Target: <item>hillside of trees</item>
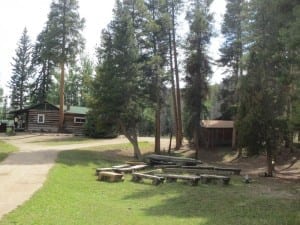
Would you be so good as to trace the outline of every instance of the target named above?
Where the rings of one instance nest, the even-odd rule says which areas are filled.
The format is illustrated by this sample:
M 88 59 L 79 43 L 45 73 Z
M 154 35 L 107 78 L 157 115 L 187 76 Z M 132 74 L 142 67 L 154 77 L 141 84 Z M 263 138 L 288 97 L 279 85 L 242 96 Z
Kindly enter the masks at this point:
M 269 166 L 268 175 L 272 175 L 271 164 L 279 146 L 284 145 L 293 150 L 293 137 L 300 129 L 300 73 L 299 68 L 300 50 L 300 5 L 298 0 L 226 0 L 227 4 L 221 32 L 224 37 L 219 59 L 213 60 L 208 53 L 211 39 L 216 32 L 213 26 L 214 16 L 210 11 L 211 0 L 116 0 L 112 20 L 102 32 L 96 61 L 84 55 L 84 40 L 83 33 L 84 19 L 79 16 L 77 0 L 53 0 L 46 24 L 34 42 L 31 41 L 25 28 L 20 39 L 13 62 L 13 74 L 9 83 L 11 94 L 11 108 L 21 109 L 29 105 L 45 101 L 62 106 L 66 104 L 89 107 L 88 126 L 89 136 L 96 136 L 104 130 L 123 133 L 133 145 L 135 156 L 141 158 L 138 142 L 138 134 L 155 135 L 155 152 L 160 154 L 160 136 L 172 133 L 176 139 L 176 149 L 180 148 L 184 136 L 194 143 L 197 155 L 201 142 L 201 119 L 217 119 L 234 120 L 238 135 L 236 147 L 240 154 L 244 149 L 250 154 L 267 153 Z M 226 77 L 220 85 L 209 85 L 213 63 L 226 68 Z M 187 34 L 178 34 L 178 29 L 183 14 L 188 28 Z M 184 52 L 183 57 L 178 58 L 179 52 Z M 63 111 L 59 122 L 63 123 Z

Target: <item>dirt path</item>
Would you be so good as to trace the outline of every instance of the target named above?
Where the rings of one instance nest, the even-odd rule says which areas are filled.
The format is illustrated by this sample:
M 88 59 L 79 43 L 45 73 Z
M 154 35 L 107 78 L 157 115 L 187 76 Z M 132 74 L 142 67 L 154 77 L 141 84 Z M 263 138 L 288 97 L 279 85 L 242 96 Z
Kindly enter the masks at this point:
M 6 214 L 13 210 L 30 198 L 39 188 L 41 188 L 47 177 L 48 172 L 53 166 L 58 153 L 63 150 L 67 150 L 103 145 L 123 143 L 128 143 L 128 140 L 124 138 L 101 140 L 94 140 L 89 142 L 83 143 L 65 145 L 55 146 L 42 146 L 40 141 L 49 140 L 55 138 L 60 139 L 68 136 L 62 135 L 58 136 L 48 135 L 20 135 L 9 137 L 1 135 L 0 139 L 18 147 L 19 151 L 8 156 L 4 161 L 0 163 L 0 219 Z M 154 138 L 142 138 L 139 140 L 152 142 Z

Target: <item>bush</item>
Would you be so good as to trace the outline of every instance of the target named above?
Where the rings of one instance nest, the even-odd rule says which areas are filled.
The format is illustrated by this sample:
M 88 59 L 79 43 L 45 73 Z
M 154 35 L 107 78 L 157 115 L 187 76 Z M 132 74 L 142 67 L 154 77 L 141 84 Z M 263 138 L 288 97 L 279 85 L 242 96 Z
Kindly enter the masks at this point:
M 15 131 L 14 127 L 7 127 L 6 129 L 6 133 L 8 136 L 12 136 L 15 135 Z

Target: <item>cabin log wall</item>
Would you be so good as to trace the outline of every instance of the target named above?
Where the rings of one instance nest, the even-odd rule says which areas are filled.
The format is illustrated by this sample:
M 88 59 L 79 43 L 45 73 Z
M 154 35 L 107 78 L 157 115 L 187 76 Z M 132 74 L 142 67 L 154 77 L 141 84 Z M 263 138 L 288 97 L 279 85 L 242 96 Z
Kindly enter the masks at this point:
M 67 133 L 72 133 L 76 135 L 84 135 L 85 128 L 84 127 L 84 123 L 74 123 L 74 117 L 81 117 L 85 118 L 85 115 L 71 114 L 65 114 L 64 119 L 64 128 Z
M 45 110 L 41 111 L 41 110 L 32 109 L 28 111 L 28 115 L 27 120 L 28 118 L 27 125 L 28 126 L 27 129 L 28 131 L 37 132 L 58 132 L 59 116 L 59 112 L 56 110 Z M 45 116 L 45 118 L 44 123 L 38 123 L 38 114 L 44 114 Z

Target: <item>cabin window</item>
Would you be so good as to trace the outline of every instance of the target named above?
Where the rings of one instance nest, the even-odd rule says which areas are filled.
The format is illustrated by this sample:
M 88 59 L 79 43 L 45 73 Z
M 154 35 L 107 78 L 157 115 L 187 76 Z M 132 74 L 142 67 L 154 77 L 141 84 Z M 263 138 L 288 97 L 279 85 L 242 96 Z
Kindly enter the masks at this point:
M 37 121 L 37 123 L 41 124 L 45 122 L 45 114 L 38 114 Z
M 81 124 L 85 123 L 86 119 L 83 117 L 74 117 L 74 123 L 77 124 Z

